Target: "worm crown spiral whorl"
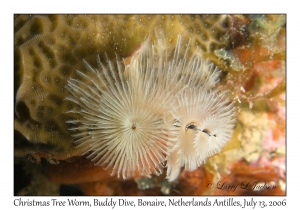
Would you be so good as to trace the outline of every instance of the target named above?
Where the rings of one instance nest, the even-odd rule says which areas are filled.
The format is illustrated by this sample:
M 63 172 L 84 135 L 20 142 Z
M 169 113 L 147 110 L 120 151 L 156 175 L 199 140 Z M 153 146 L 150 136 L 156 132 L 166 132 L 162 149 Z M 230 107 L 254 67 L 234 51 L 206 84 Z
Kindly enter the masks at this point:
M 115 69 L 109 60 L 108 67 L 106 67 L 102 64 L 98 57 L 98 65 L 102 72 L 94 69 L 86 63 L 88 74 L 83 73 L 78 71 L 79 74 L 89 80 L 94 86 L 88 86 L 71 78 L 68 83 L 68 89 L 72 95 L 66 99 L 80 105 L 83 109 L 75 111 L 81 115 L 82 119 L 68 122 L 79 125 L 74 129 L 82 131 L 73 136 L 79 138 L 75 141 L 95 164 L 105 166 L 112 169 L 112 173 L 125 178 L 131 177 L 137 175 L 149 176 L 153 173 L 158 174 L 162 172 L 163 163 L 167 154 L 167 147 L 172 140 L 172 135 L 171 131 L 176 129 L 172 127 L 171 115 L 165 112 L 167 110 L 165 101 L 168 99 L 170 94 L 164 92 L 149 78 L 146 80 L 139 80 L 135 77 L 130 76 L 125 79 L 121 63 L 117 61 L 117 68 Z M 129 69 L 131 72 L 135 69 Z
M 221 151 L 221 149 L 228 141 L 231 137 L 234 124 L 235 109 L 234 104 L 225 99 L 223 94 L 218 95 L 216 91 L 199 89 L 197 88 L 189 88 L 178 94 L 174 109 L 171 111 L 176 120 L 175 126 L 181 128 L 174 147 L 170 147 L 171 153 L 167 158 L 167 176 L 170 181 L 174 181 L 178 176 L 182 167 L 190 171 L 194 170 L 198 167 L 209 157 Z

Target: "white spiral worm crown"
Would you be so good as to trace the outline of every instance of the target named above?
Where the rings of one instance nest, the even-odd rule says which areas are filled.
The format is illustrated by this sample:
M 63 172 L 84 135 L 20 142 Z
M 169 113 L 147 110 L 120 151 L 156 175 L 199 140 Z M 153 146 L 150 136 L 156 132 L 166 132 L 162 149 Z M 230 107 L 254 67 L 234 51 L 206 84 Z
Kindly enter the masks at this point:
M 182 167 L 186 170 L 194 170 L 202 164 L 209 157 L 221 151 L 222 147 L 231 139 L 235 121 L 235 105 L 226 98 L 225 94 L 219 94 L 213 89 L 218 80 L 220 71 L 207 61 L 203 61 L 198 55 L 194 54 L 188 58 L 188 46 L 181 58 L 182 48 L 181 37 L 179 34 L 176 46 L 173 51 L 167 52 L 164 39 L 159 39 L 152 46 L 147 39 L 139 52 L 133 55 L 129 63 L 121 62 L 118 58 L 114 61 L 108 60 L 106 66 L 97 58 L 98 69 L 94 69 L 85 61 L 86 72 L 77 71 L 77 74 L 90 83 L 86 84 L 81 81 L 70 78 L 67 85 L 70 95 L 66 99 L 79 105 L 81 109 L 68 111 L 80 114 L 80 119 L 66 121 L 76 126 L 71 129 L 78 132 L 74 135 L 75 141 L 82 150 L 85 155 L 98 165 L 102 165 L 112 170 L 112 174 L 124 179 L 136 176 L 144 176 L 151 177 L 151 173 L 158 175 L 164 172 L 163 168 L 167 167 L 166 178 L 172 181 L 178 178 Z
M 233 103 L 231 103 L 226 99 L 224 94 L 218 95 L 215 91 L 195 88 L 190 88 L 177 95 L 177 100 L 175 106 L 171 111 L 176 121 L 173 125 L 180 128 L 179 134 L 176 139 L 174 147 L 170 148 L 172 150 L 170 154 L 167 158 L 167 177 L 170 181 L 174 181 L 179 175 L 182 166 L 187 170 L 192 171 L 196 169 L 209 157 L 220 152 L 223 146 L 230 140 L 234 126 L 234 122 L 235 108 Z

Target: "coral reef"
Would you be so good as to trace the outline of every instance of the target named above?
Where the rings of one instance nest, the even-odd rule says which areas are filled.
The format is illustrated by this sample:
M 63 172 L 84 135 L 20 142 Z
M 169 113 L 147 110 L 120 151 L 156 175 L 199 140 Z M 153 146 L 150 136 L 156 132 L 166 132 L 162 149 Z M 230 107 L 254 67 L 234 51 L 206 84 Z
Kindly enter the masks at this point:
M 56 160 L 66 159 L 79 154 L 79 150 L 74 147 L 68 126 L 64 121 L 77 119 L 78 115 L 66 112 L 71 109 L 76 108 L 76 104 L 63 100 L 69 94 L 65 87 L 69 78 L 78 78 L 75 72 L 79 69 L 85 71 L 82 60 L 85 59 L 91 66 L 96 67 L 95 55 L 99 55 L 103 57 L 105 52 L 109 58 L 115 57 L 115 53 L 121 58 L 125 58 L 131 55 L 147 37 L 153 41 L 156 32 L 162 32 L 171 46 L 178 34 L 187 32 L 187 28 L 194 30 L 204 28 L 198 36 L 202 38 L 204 32 L 214 29 L 224 33 L 223 23 L 226 17 L 219 17 L 201 16 L 194 18 L 187 15 L 182 16 L 160 15 L 33 15 L 15 15 L 15 55 L 15 92 L 16 96 L 15 113 L 15 129 L 27 139 L 20 138 L 15 145 L 15 155 L 22 156 L 29 154 L 36 156 L 38 151 L 40 156 Z M 215 38 L 213 44 L 223 43 L 219 35 L 219 40 Z M 208 24 L 217 20 L 214 25 Z M 208 49 L 207 54 L 212 53 Z M 194 49 L 196 44 L 191 45 Z
M 18 194 L 58 194 L 58 184 L 77 184 L 86 195 L 251 195 L 285 195 L 285 86 L 285 15 L 15 15 L 14 36 L 15 115 L 14 154 L 25 162 L 24 157 L 40 164 L 30 164 L 32 168 L 36 167 L 31 183 Z M 130 65 L 134 65 L 136 58 L 142 54 L 146 42 L 171 51 L 176 48 L 179 33 L 181 37 L 182 47 L 178 53 L 178 57 L 190 59 L 194 55 L 210 60 L 221 70 L 219 74 L 220 78 L 214 88 L 229 97 L 229 101 L 235 101 L 238 109 L 236 125 L 232 138 L 223 148 L 221 152 L 209 158 L 195 171 L 181 171 L 177 180 L 170 182 L 165 180 L 166 170 L 162 171 L 162 175 L 147 178 L 140 176 L 125 181 L 114 176 L 110 176 L 111 170 L 105 171 L 102 166 L 96 166 L 89 160 L 81 156 L 82 150 L 74 141 L 74 132 L 78 127 L 74 122 L 81 118 L 81 113 L 73 110 L 82 110 L 81 105 L 71 100 L 65 100 L 70 94 L 67 85 L 71 78 L 88 86 L 92 85 L 90 78 L 81 75 L 90 74 L 89 68 L 99 69 L 96 59 L 97 55 L 101 61 L 116 60 L 116 56 L 125 67 L 125 76 L 131 74 L 138 77 L 138 72 L 128 71 Z M 239 190 L 233 191 L 207 188 L 207 182 L 217 183 L 221 180 L 233 185 L 246 179 L 253 184 L 259 178 L 261 182 L 277 186 L 275 190 L 261 190 L 251 191 Z M 41 193 L 33 190 L 37 186 L 41 187 L 41 182 L 48 186 L 51 180 L 54 190 Z M 166 42 L 156 43 L 157 37 L 163 37 Z M 46 177 L 39 176 L 39 171 L 46 170 Z M 28 165 L 24 164 L 24 171 L 30 171 Z M 82 74 L 77 74 L 78 69 Z

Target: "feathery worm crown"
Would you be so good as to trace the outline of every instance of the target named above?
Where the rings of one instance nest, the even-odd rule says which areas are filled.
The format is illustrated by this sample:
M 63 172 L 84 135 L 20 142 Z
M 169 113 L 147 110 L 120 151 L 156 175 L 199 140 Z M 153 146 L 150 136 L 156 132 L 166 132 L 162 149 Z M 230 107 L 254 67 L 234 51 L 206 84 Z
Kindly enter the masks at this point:
M 183 49 L 183 43 L 180 35 L 179 35 L 174 49 L 169 52 L 164 39 L 158 39 L 152 46 L 148 40 L 145 41 L 139 54 L 138 53 L 129 66 L 135 66 L 136 71 L 139 71 L 134 73 L 146 80 L 150 70 L 154 78 L 152 81 L 156 82 L 159 86 L 168 91 L 172 91 L 174 95 L 178 93 L 185 87 L 203 89 L 210 89 L 214 87 L 218 80 L 220 71 L 211 63 L 208 60 L 204 61 L 200 56 L 194 53 L 188 58 L 189 47 L 190 41 L 186 45 L 186 49 Z
M 98 65 L 102 72 L 93 69 L 86 62 L 85 64 L 90 74 L 90 76 L 80 72 L 77 73 L 88 78 L 95 87 L 93 88 L 72 79 L 68 80 L 68 89 L 73 96 L 66 98 L 80 105 L 82 109 L 76 112 L 82 115 L 82 119 L 78 121 L 72 121 L 68 123 L 80 123 L 77 129 L 82 131 L 74 137 L 80 138 L 75 142 L 82 146 L 84 152 L 98 165 L 104 165 L 108 168 L 112 168 L 112 174 L 116 174 L 125 178 L 131 177 L 137 175 L 150 176 L 151 173 L 160 174 L 166 157 L 167 147 L 172 139 L 172 130 L 177 130 L 172 125 L 171 115 L 166 113 L 166 101 L 170 98 L 169 94 L 163 94 L 164 92 L 151 81 L 151 75 L 148 75 L 147 80 L 138 80 L 130 73 L 128 78 L 123 77 L 123 70 L 119 61 L 117 61 L 117 69 L 114 68 L 112 63 L 108 60 L 108 68 L 103 65 L 98 56 Z
M 171 152 L 167 159 L 167 177 L 170 181 L 174 181 L 179 175 L 182 166 L 187 170 L 191 171 L 197 168 L 209 157 L 220 152 L 223 146 L 230 140 L 234 125 L 235 108 L 234 103 L 230 103 L 223 94 L 218 95 L 216 91 L 202 89 L 192 88 L 185 90 L 177 96 L 177 100 L 171 112 L 177 121 L 173 125 L 180 128 L 179 134 L 177 137 L 175 145 L 170 148 Z
M 234 105 L 227 100 L 224 94 L 218 95 L 216 91 L 212 90 L 218 79 L 220 71 L 207 61 L 203 61 L 195 52 L 191 57 L 187 58 L 188 46 L 181 57 L 181 36 L 179 36 L 172 54 L 163 46 L 164 39 L 158 39 L 154 46 L 146 40 L 139 52 L 131 58 L 129 63 L 124 62 L 107 60 L 107 65 L 102 64 L 98 55 L 97 61 L 99 70 L 92 68 L 88 63 L 84 61 L 87 72 L 76 72 L 90 83 L 86 84 L 71 78 L 68 82 L 67 88 L 71 94 L 67 99 L 81 106 L 81 110 L 69 110 L 80 115 L 81 119 L 67 121 L 76 126 L 70 130 L 76 130 L 75 141 L 86 155 L 96 164 L 105 166 L 119 177 L 126 178 L 138 175 L 150 177 L 151 174 L 162 174 L 165 162 L 167 167 L 167 178 L 171 181 L 175 180 L 178 176 L 182 167 L 188 170 L 194 170 L 208 157 L 217 153 L 229 141 L 234 123 L 233 117 L 235 113 Z

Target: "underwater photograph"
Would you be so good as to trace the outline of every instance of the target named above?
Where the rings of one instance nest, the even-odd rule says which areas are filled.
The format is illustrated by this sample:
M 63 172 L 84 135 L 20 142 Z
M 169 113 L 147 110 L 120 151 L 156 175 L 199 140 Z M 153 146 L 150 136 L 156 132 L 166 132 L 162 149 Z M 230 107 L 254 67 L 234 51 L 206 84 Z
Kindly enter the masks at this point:
M 286 196 L 286 14 L 13 14 L 14 32 L 14 196 L 225 196 Z

